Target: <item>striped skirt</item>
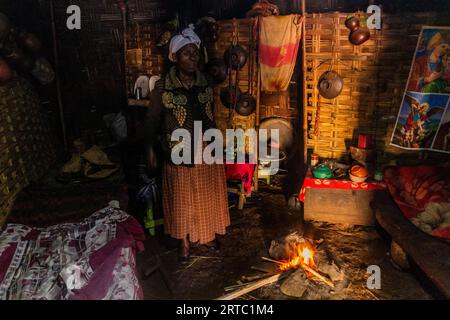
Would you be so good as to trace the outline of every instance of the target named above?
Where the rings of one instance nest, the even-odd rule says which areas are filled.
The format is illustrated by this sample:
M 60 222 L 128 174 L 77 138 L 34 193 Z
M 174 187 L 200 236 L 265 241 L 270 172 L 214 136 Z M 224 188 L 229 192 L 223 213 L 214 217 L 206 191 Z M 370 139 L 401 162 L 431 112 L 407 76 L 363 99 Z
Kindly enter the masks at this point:
M 198 242 L 202 244 L 215 240 L 216 234 L 224 235 L 226 231 L 226 227 L 230 225 L 230 220 L 228 208 L 226 180 L 224 166 L 216 164 L 198 164 L 193 167 L 177 166 L 167 163 L 163 167 L 162 191 L 165 232 L 177 239 L 182 239 L 189 235 L 190 242 Z

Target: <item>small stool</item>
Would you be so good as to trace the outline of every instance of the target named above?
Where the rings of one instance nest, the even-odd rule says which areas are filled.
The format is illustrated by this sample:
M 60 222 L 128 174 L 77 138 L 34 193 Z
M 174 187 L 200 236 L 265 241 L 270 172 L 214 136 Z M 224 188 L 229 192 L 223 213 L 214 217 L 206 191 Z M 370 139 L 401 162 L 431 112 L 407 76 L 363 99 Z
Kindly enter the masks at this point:
M 239 181 L 237 187 L 228 187 L 228 192 L 235 194 L 237 194 L 238 198 L 238 209 L 241 210 L 242 210 L 246 201 L 246 194 L 244 186 L 244 183 L 241 181 Z
M 160 219 L 155 220 L 154 217 L 153 208 L 151 207 L 150 206 L 147 210 L 147 214 L 145 218 L 145 228 L 149 230 L 149 234 L 152 236 L 155 236 L 156 234 L 156 226 L 162 225 L 164 224 L 164 220 L 162 218 Z

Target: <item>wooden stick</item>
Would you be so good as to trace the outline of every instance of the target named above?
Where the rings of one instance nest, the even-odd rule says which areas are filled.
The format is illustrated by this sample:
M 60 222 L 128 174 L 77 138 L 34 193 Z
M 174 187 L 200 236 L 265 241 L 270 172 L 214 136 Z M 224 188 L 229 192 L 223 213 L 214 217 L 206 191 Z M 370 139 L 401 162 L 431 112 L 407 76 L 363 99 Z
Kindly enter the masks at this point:
M 242 280 L 248 282 L 252 282 L 259 279 L 264 278 L 268 276 L 273 275 L 276 273 L 272 272 L 269 274 L 261 274 L 249 276 L 245 276 L 245 275 L 241 277 Z
M 303 264 L 301 265 L 303 269 L 309 272 L 326 284 L 331 287 L 334 288 L 334 284 L 329 280 L 313 269 L 308 266 L 309 265 Z
M 273 271 L 268 269 L 267 269 L 254 266 L 251 266 L 251 269 L 254 270 L 259 271 L 265 273 L 270 273 Z
M 251 284 L 243 288 L 222 296 L 216 299 L 217 300 L 232 300 L 245 294 L 255 290 L 266 285 L 273 283 L 279 280 L 282 274 L 280 273 L 275 275 L 274 275 Z
M 266 257 L 262 257 L 262 261 L 263 260 L 275 263 L 281 265 L 285 264 L 284 263 L 280 261 L 272 259 Z

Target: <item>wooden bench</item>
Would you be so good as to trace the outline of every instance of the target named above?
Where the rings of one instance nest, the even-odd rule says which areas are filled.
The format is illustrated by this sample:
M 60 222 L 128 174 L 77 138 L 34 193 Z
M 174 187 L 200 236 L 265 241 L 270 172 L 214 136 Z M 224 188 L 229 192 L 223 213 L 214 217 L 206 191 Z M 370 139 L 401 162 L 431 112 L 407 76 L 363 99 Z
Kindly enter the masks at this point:
M 440 291 L 444 294 L 447 299 L 450 299 L 450 243 L 440 240 L 425 233 L 420 230 L 405 217 L 388 193 L 377 193 L 372 205 L 375 211 L 376 219 L 384 230 L 389 233 L 393 241 L 399 245 L 405 252 L 425 274 L 437 288 Z

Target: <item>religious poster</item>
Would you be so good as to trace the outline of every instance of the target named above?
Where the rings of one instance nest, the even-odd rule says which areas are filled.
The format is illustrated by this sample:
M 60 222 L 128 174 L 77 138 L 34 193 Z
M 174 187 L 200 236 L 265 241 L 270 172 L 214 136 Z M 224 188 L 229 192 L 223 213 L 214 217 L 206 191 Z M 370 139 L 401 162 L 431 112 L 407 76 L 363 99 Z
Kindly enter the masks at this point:
M 391 145 L 410 150 L 431 150 L 450 153 L 450 109 L 449 105 L 450 95 L 450 27 L 423 27 L 419 37 L 407 84 L 391 140 Z

